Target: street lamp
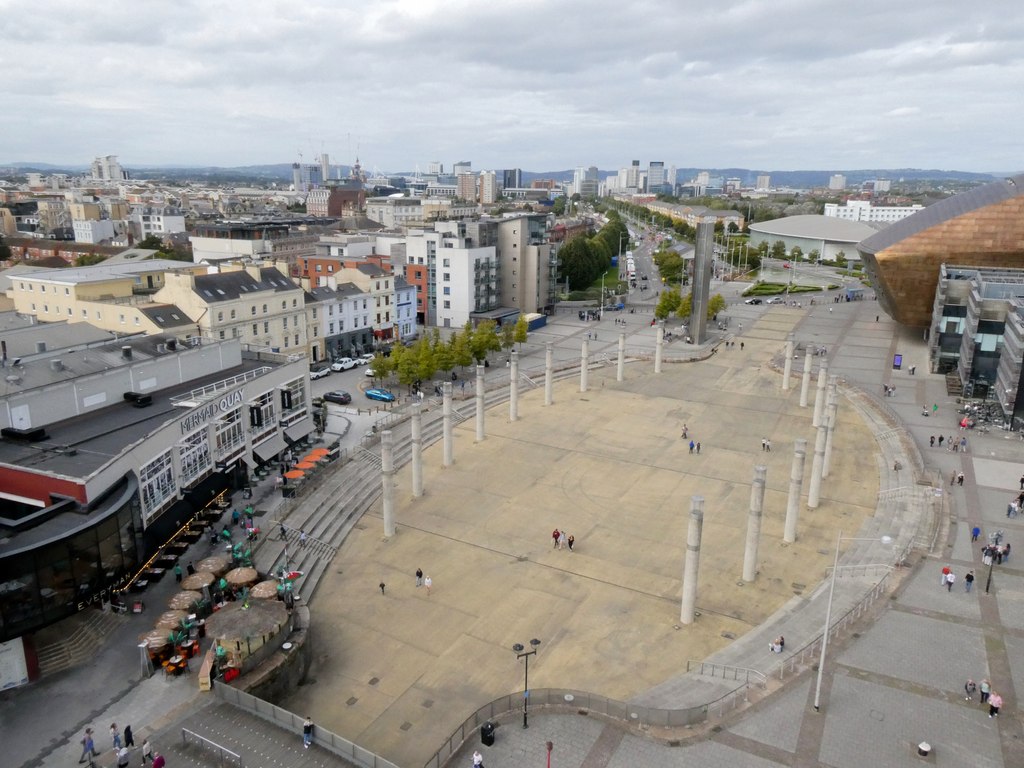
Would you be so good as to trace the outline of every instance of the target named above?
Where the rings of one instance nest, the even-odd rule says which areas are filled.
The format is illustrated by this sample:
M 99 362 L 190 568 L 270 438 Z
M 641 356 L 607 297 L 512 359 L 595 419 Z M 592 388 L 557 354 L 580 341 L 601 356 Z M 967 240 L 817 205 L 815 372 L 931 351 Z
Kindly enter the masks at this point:
M 529 641 L 532 650 L 525 650 L 523 645 L 519 643 L 513 644 L 512 649 L 516 654 L 518 659 L 526 658 L 525 665 L 524 688 L 523 703 L 523 729 L 528 728 L 528 708 L 529 694 L 528 681 L 529 659 L 530 655 L 536 655 L 538 646 L 542 643 L 539 639 L 534 638 Z
M 837 536 L 836 546 L 828 599 L 819 663 L 813 708 L 816 712 L 820 711 L 820 698 L 829 634 L 830 634 L 831 616 L 838 563 L 840 552 L 841 541 L 873 541 L 888 545 L 892 543 L 893 539 L 887 535 L 877 538 L 843 537 L 841 530 Z

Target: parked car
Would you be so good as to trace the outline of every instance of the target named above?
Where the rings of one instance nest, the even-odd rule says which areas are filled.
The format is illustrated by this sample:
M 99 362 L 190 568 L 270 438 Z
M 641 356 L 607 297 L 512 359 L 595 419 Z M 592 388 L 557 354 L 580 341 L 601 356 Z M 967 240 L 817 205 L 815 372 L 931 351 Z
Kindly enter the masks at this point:
M 394 402 L 396 399 L 395 395 L 389 391 L 376 388 L 365 390 L 366 397 L 372 400 L 384 402 Z
M 752 305 L 758 305 L 762 304 L 762 299 L 758 298 L 750 298 L 745 300 L 745 304 Z
M 372 368 L 366 368 L 364 375 L 369 378 L 375 378 L 377 375 L 376 371 Z
M 372 353 L 365 353 L 367 354 L 360 355 L 356 362 L 360 365 L 366 365 L 370 363 L 374 359 L 375 355 Z
M 776 296 L 768 299 L 766 303 L 770 305 L 775 304 L 785 304 L 785 300 L 781 297 Z
M 310 370 L 310 379 L 313 380 L 323 378 L 331 374 L 331 368 L 326 366 L 322 366 L 324 367 L 312 368 Z
M 347 357 L 344 357 L 337 360 L 331 365 L 331 369 L 338 372 L 352 369 L 357 366 L 357 362 L 351 358 Z
M 339 390 L 337 391 L 331 391 L 324 394 L 322 398 L 328 402 L 339 404 L 347 404 L 351 403 L 351 396 L 348 392 Z

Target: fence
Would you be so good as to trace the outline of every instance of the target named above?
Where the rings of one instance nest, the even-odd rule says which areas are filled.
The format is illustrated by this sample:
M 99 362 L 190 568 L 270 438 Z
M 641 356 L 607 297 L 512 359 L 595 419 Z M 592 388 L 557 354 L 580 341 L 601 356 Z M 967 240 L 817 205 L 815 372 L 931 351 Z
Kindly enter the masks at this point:
M 194 742 L 202 748 L 215 754 L 218 766 L 232 765 L 240 768 L 244 768 L 241 756 L 186 728 L 182 728 L 182 738 L 183 746 L 187 746 L 190 741 Z
M 258 717 L 281 727 L 290 732 L 300 734 L 305 721 L 303 717 L 227 685 L 221 684 L 213 688 L 218 698 Z M 364 768 L 399 768 L 395 764 L 319 726 L 315 726 L 313 733 L 313 741 L 319 747 L 327 750 Z
M 699 675 L 715 677 L 742 682 L 746 684 L 753 683 L 761 688 L 766 687 L 767 679 L 766 675 L 756 670 L 743 667 L 738 667 L 713 663 L 704 661 L 690 660 L 687 664 L 687 672 L 695 671 Z

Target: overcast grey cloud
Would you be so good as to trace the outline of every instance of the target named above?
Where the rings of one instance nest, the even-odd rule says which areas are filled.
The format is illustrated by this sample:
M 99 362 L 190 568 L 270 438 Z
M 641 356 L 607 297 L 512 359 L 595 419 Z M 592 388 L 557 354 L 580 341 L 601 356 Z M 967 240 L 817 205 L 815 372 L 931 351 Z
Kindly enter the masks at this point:
M 150 1 L 0 0 L 0 160 L 85 164 L 98 154 L 118 154 L 125 165 L 162 164 L 238 165 L 311 159 L 324 148 L 335 162 L 350 163 L 358 153 L 365 167 L 396 171 L 467 159 L 478 169 L 514 167 L 540 171 L 584 165 L 615 169 L 637 158 L 681 166 L 816 169 L 925 167 L 980 171 L 1011 171 L 1023 167 L 1019 126 L 1024 122 L 1024 18 L 1016 1 L 901 3 L 871 0 L 850 4 L 821 0 L 678 1 L 564 0 L 306 0 L 301 3 L 242 0 Z

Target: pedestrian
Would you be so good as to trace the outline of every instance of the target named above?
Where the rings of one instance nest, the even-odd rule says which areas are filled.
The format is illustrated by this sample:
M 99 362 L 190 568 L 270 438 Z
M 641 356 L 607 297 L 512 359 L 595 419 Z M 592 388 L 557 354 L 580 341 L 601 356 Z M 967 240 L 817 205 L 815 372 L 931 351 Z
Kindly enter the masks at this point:
M 934 447 L 935 446 L 935 442 L 936 438 L 933 434 L 931 437 L 930 435 L 930 447 Z
M 130 753 L 128 747 L 122 747 L 117 754 L 117 768 L 127 768 L 130 761 Z
M 975 579 L 974 572 L 975 571 L 971 570 L 965 575 L 965 592 L 970 593 Z
M 379 588 L 382 594 L 382 597 L 385 593 L 385 589 L 386 585 L 382 580 L 379 584 Z
M 555 528 L 552 533 L 553 544 L 553 548 L 557 548 L 560 535 L 561 535 L 559 529 Z
M 135 745 L 131 726 L 127 725 L 124 730 L 124 747 L 134 747 Z
M 988 701 L 989 705 L 989 717 L 992 718 L 997 717 L 1003 702 L 1002 697 L 997 692 L 993 691 L 990 694 Z
M 189 561 L 188 565 L 187 566 L 187 572 L 190 576 L 195 574 L 195 569 L 193 561 Z
M 182 580 L 182 573 L 183 575 L 182 569 L 179 563 L 175 563 L 174 570 L 173 568 L 176 581 L 179 584 Z
M 969 701 L 973 699 L 973 695 L 977 692 L 977 686 L 972 679 L 968 679 L 964 685 L 965 695 L 965 701 Z
M 745 344 L 742 340 L 740 344 L 741 346 L 741 351 L 745 348 Z
M 279 523 L 279 528 L 280 540 L 285 541 L 287 540 L 287 530 L 283 522 Z
M 304 530 L 300 530 L 299 543 L 300 548 L 305 546 L 307 539 L 307 535 Z
M 943 435 L 938 436 L 938 446 L 941 448 L 945 439 Z
M 151 763 L 153 760 L 153 751 L 152 746 L 148 740 L 149 739 L 145 739 L 142 745 L 142 763 L 144 767 L 148 759 Z
M 951 571 L 946 577 L 946 581 L 947 591 L 950 592 L 954 583 L 956 578 L 955 574 Z
M 762 438 L 761 445 L 762 443 L 762 451 L 766 451 L 767 449 L 767 440 L 766 438 Z
M 1020 479 L 1020 490 L 1024 491 L 1024 475 L 1023 473 Z
M 304 748 L 308 749 L 312 742 L 312 738 L 314 725 L 312 719 L 307 716 L 302 728 Z
M 574 543 L 575 539 L 573 535 L 569 535 L 567 539 L 567 543 L 569 551 L 573 551 Z
M 933 403 L 932 409 L 932 413 L 935 414 L 937 413 L 938 409 L 938 405 Z
M 772 448 L 771 447 L 771 443 L 770 439 L 766 441 L 766 450 L 767 452 L 771 452 Z
M 88 760 L 90 763 L 93 756 L 98 756 L 99 753 L 95 751 L 95 746 L 93 738 L 93 732 L 92 728 L 86 728 L 80 743 L 82 744 L 83 748 L 82 754 L 78 762 L 82 763 Z
M 980 703 L 984 704 L 988 701 L 991 691 L 991 684 L 987 678 L 979 682 L 980 699 Z
M 701 451 L 701 444 L 702 443 L 698 442 L 696 444 L 696 453 L 699 455 Z
M 122 746 L 122 742 L 121 735 L 116 723 L 112 723 L 110 727 L 110 732 L 113 748 L 115 752 L 119 751 Z
M 967 439 L 965 436 L 961 438 L 960 443 L 960 451 L 962 452 L 966 452 L 967 450 Z
M 958 486 L 963 486 L 965 477 L 963 473 L 960 471 L 957 475 L 957 482 Z
M 689 443 L 689 453 L 693 455 L 696 445 L 696 444 L 692 439 Z
M 415 573 L 416 579 L 415 586 L 418 588 L 422 586 L 423 582 L 423 572 L 421 568 L 417 568 Z
M 233 526 L 238 526 L 241 517 L 240 513 L 237 509 L 233 509 L 231 516 Z
M 972 530 L 972 537 L 971 541 L 976 542 L 979 537 L 981 532 L 980 527 L 976 526 Z
M 165 759 L 163 755 L 157 752 L 158 753 L 154 753 L 154 758 L 152 768 L 165 768 L 166 763 Z
M 1011 546 L 1009 542 L 1008 542 L 1004 545 L 1003 558 L 1004 562 L 1009 562 Z
M 566 533 L 563 531 L 561 531 L 559 536 L 558 543 L 558 549 L 560 550 L 564 549 L 566 543 L 567 537 Z
M 946 578 L 951 572 L 951 567 L 947 565 L 941 570 L 940 581 L 940 586 L 944 586 L 946 583 Z
M 431 576 L 427 575 L 424 580 L 424 585 L 429 598 L 432 587 L 432 581 Z
M 472 757 L 473 765 L 474 768 L 484 768 L 483 760 L 482 756 L 479 752 L 475 750 Z

